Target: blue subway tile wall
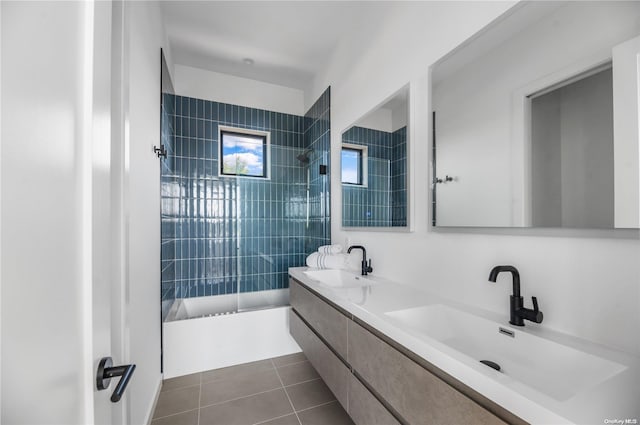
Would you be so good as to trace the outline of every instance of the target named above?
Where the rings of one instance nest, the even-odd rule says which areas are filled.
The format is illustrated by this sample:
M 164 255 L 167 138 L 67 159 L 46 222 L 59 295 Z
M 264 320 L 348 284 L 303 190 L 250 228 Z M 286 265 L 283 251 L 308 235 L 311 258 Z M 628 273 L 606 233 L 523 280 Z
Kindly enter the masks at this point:
M 308 129 L 306 117 L 173 95 L 173 108 L 174 142 L 167 162 L 172 165 L 162 169 L 162 227 L 163 261 L 162 288 L 172 288 L 174 298 L 183 298 L 288 288 L 288 267 L 303 265 L 313 240 L 326 240 L 314 234 L 321 226 L 307 226 L 307 166 L 296 158 L 317 140 L 308 138 L 313 132 Z M 219 176 L 218 125 L 271 132 L 270 179 Z M 322 190 L 329 191 L 318 179 L 310 187 L 321 187 L 313 192 L 319 198 L 329 197 Z M 322 223 L 322 217 L 311 215 L 316 222 Z
M 330 86 L 318 99 L 304 116 L 304 137 L 305 147 L 310 150 L 308 167 L 309 177 L 309 218 L 305 225 L 307 229 L 305 243 L 305 251 L 310 253 L 316 250 L 320 246 L 330 243 L 330 160 Z M 320 166 L 325 166 L 326 174 L 321 174 Z
M 391 162 L 391 225 L 395 227 L 400 227 L 407 226 L 407 127 L 405 126 L 392 133 Z
M 354 126 L 342 135 L 342 143 L 349 143 L 368 147 L 367 170 L 367 186 L 343 185 L 343 203 L 342 207 L 343 225 L 349 227 L 384 227 L 389 226 L 391 214 L 390 203 L 391 196 L 390 185 L 391 133 L 377 130 Z
M 162 213 L 161 222 L 162 226 L 161 231 L 162 236 L 161 249 L 161 274 L 162 278 L 161 289 L 162 311 L 163 321 L 166 316 L 171 303 L 175 298 L 174 282 L 176 264 L 174 254 L 176 245 L 175 232 L 175 221 L 173 212 L 170 209 L 170 203 L 165 206 L 165 195 L 163 192 L 162 197 Z M 175 123 L 173 118 L 175 114 L 175 106 L 174 97 L 170 94 L 163 93 L 161 100 L 161 143 L 165 148 L 168 154 L 166 158 L 161 158 L 161 186 L 163 190 L 170 187 L 171 177 L 174 172 L 175 156 L 174 152 L 175 130 Z
M 342 213 L 343 225 L 349 227 L 373 227 L 406 226 L 406 205 L 400 205 L 402 199 L 406 199 L 406 127 L 397 130 L 393 133 L 377 130 L 354 126 L 344 133 L 342 137 L 343 143 L 348 143 L 367 146 L 368 150 L 367 167 L 367 186 L 343 185 L 343 198 Z

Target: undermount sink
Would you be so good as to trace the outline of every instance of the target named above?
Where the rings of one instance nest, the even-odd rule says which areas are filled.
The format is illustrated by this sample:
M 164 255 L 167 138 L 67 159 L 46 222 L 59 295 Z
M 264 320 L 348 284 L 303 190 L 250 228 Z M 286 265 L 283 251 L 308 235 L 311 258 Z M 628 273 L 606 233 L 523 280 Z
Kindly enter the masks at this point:
M 365 286 L 371 284 L 370 280 L 364 277 L 348 271 L 331 269 L 324 269 L 322 270 L 313 270 L 304 272 L 307 276 L 327 286 L 334 288 L 349 288 Z
M 553 341 L 524 332 L 483 317 L 441 304 L 437 304 L 384 313 L 394 321 L 430 338 L 434 339 L 476 361 L 487 360 L 498 364 L 505 375 L 525 385 L 541 392 L 559 401 L 567 400 L 583 390 L 602 382 L 624 370 L 625 366 Z

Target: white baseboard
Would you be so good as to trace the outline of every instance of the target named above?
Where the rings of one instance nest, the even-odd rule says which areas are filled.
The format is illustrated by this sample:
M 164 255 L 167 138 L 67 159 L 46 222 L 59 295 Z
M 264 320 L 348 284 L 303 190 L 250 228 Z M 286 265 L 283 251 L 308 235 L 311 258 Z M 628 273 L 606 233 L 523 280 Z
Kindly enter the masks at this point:
M 147 420 L 144 422 L 148 425 L 150 425 L 153 418 L 153 415 L 155 411 L 161 390 L 162 386 L 163 376 L 161 373 L 158 381 L 156 385 L 156 390 L 154 398 L 150 409 L 147 413 Z

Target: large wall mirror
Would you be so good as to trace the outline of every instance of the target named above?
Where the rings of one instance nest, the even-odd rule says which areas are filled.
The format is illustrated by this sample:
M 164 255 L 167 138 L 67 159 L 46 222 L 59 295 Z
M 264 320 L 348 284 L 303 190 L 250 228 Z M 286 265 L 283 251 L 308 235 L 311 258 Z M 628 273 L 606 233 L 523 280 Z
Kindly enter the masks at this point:
M 341 166 L 342 196 L 342 227 L 347 228 L 408 228 L 408 134 L 409 86 L 407 85 L 396 92 L 381 104 L 370 111 L 345 130 L 342 135 Z
M 600 229 L 640 228 L 640 195 L 638 101 L 640 38 L 640 2 L 579 1 L 575 2 L 525 2 L 517 6 L 435 64 L 431 70 L 433 121 L 433 225 L 440 226 L 574 228 Z

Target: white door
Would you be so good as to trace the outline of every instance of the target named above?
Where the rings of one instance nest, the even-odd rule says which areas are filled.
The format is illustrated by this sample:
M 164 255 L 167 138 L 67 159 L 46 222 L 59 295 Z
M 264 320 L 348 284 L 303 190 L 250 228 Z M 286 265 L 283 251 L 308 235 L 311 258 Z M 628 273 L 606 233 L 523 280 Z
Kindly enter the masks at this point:
M 110 1 L 95 1 L 93 5 L 93 77 L 92 90 L 91 207 L 91 255 L 93 292 L 92 297 L 92 347 L 93 373 L 96 374 L 99 363 L 104 357 L 111 357 L 114 367 L 126 363 L 122 319 L 124 274 L 122 269 L 123 241 L 122 210 L 122 160 L 119 116 L 121 111 L 120 92 L 118 71 L 122 54 L 119 48 L 119 37 L 123 36 L 120 21 L 121 4 L 117 4 L 115 9 Z M 112 378 L 106 390 L 99 390 L 93 382 L 93 421 L 97 424 L 118 424 L 127 423 L 127 403 L 126 390 L 120 401 L 112 402 L 111 397 L 121 377 Z
M 114 180 L 111 156 L 111 64 L 112 6 L 110 2 L 0 2 L 2 55 L 1 110 L 1 204 L 2 350 L 1 423 L 53 424 L 126 423 L 124 401 L 113 403 L 109 400 L 117 379 L 113 380 L 108 391 L 96 391 L 96 368 L 101 356 L 113 356 L 115 365 L 121 364 L 124 351 L 119 326 L 119 303 L 111 301 L 121 286 L 119 264 L 120 240 L 112 234 L 118 232 L 118 207 L 112 201 L 121 190 Z
M 614 113 L 614 153 L 615 173 L 614 178 L 615 196 L 615 228 L 640 228 L 640 135 L 639 131 L 640 113 L 639 103 L 640 95 L 640 36 L 614 47 L 613 52 L 613 91 Z

